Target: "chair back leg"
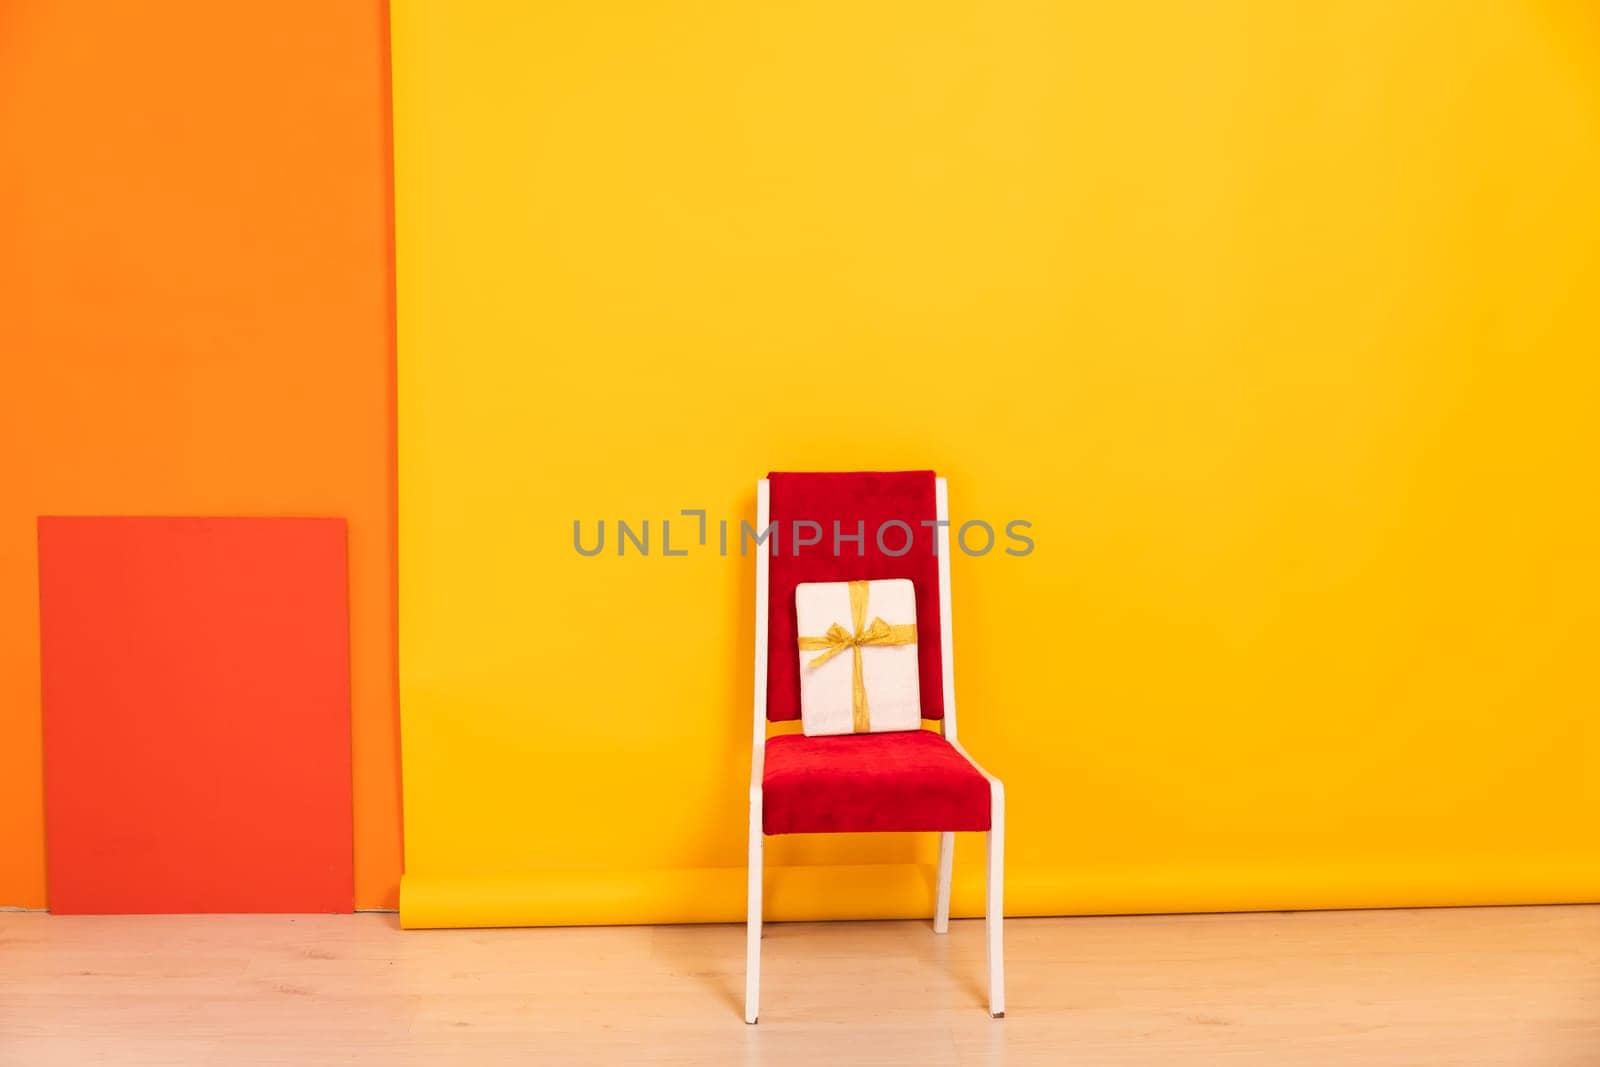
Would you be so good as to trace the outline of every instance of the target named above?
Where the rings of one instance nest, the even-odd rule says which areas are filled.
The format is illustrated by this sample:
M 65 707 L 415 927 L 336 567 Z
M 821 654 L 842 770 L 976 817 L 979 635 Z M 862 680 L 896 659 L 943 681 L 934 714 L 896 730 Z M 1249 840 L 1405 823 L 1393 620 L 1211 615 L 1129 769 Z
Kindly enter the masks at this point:
M 944 934 L 948 932 L 951 887 L 953 867 L 953 849 L 955 836 L 953 832 L 940 833 L 936 891 L 936 900 L 933 926 L 935 934 Z

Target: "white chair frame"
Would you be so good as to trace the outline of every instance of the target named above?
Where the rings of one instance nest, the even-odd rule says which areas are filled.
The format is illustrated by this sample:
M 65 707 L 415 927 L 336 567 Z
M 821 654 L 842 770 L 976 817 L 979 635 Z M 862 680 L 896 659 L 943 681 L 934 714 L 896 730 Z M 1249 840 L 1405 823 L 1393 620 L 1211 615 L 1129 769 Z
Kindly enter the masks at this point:
M 978 765 L 957 741 L 950 586 L 950 545 L 947 483 L 943 477 L 936 479 L 937 527 L 943 704 L 942 735 L 989 783 L 991 800 L 991 827 L 987 834 L 986 934 L 990 1016 L 999 1019 L 1005 1015 L 1003 935 L 1004 859 L 1004 790 L 1001 782 Z M 757 551 L 754 662 L 754 711 L 749 809 L 749 836 L 745 1023 L 754 1025 L 759 1019 L 760 960 L 763 914 L 764 837 L 763 830 L 763 773 L 767 724 L 767 676 L 769 609 L 769 548 Z M 955 832 L 940 832 L 935 908 L 933 933 L 946 934 L 948 929 Z M 770 522 L 770 485 L 764 478 L 757 485 L 757 530 L 765 530 Z

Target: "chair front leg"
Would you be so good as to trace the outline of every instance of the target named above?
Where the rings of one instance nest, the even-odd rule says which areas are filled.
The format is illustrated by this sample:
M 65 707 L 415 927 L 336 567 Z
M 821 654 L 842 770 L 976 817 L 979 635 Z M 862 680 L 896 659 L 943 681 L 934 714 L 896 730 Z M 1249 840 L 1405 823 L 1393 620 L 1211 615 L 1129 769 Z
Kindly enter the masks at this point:
M 944 934 L 948 932 L 948 928 L 953 861 L 954 832 L 941 832 L 940 837 L 936 889 L 936 904 L 933 928 L 936 934 Z
M 748 863 L 747 926 L 747 966 L 745 1000 L 745 1023 L 757 1024 L 759 1014 L 760 950 L 762 932 L 764 843 L 762 831 L 762 815 L 761 792 L 758 787 L 751 790 Z
M 997 780 L 991 780 L 991 827 L 987 836 L 986 926 L 990 1011 L 993 1018 L 1003 1018 L 1005 1013 L 1003 926 L 1004 912 L 1004 794 L 1002 784 Z

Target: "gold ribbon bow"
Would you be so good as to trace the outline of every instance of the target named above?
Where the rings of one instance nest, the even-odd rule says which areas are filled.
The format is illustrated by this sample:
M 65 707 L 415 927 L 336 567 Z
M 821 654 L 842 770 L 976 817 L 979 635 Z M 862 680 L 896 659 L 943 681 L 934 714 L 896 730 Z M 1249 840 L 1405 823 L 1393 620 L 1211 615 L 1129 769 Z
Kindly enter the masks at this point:
M 822 637 L 798 637 L 799 650 L 823 652 L 808 663 L 808 667 L 818 667 L 849 648 L 853 653 L 853 674 L 852 695 L 853 733 L 870 732 L 870 716 L 864 682 L 861 647 L 869 645 L 897 646 L 917 643 L 916 624 L 889 625 L 877 616 L 868 625 L 865 620 L 869 593 L 867 581 L 850 581 L 848 586 L 853 632 L 846 631 L 839 623 L 833 623 Z

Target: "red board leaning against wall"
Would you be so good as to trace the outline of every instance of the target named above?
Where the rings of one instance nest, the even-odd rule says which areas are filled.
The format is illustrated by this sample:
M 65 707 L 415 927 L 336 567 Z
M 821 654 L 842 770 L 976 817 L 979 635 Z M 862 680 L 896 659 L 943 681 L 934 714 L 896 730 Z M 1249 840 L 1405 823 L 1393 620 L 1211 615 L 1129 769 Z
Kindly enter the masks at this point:
M 46 517 L 39 520 L 47 846 L 50 906 L 56 913 L 217 912 L 347 912 L 353 910 L 348 595 L 345 522 L 340 519 Z

